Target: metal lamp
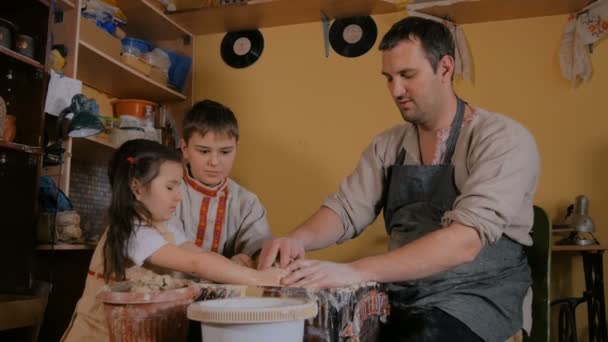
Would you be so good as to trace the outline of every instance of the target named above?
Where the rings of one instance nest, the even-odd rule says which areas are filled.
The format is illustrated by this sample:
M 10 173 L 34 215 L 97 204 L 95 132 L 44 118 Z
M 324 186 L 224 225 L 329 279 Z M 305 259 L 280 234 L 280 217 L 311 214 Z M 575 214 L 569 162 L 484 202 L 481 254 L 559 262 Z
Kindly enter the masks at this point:
M 104 129 L 104 125 L 94 112 L 96 105 L 93 100 L 88 100 L 83 94 L 77 94 L 71 99 L 71 104 L 60 112 L 57 121 L 57 139 L 55 143 L 45 149 L 45 164 L 50 165 L 57 165 L 63 162 L 62 157 L 64 152 L 63 143 L 64 130 L 63 129 L 68 114 L 73 113 L 74 115 L 67 128 L 67 136 L 72 137 L 79 138 L 91 136 L 101 133 Z
M 588 214 L 589 199 L 584 195 L 580 195 L 575 198 L 574 210 L 571 215 L 568 216 L 563 224 L 559 224 L 560 230 L 569 232 L 569 236 L 557 242 L 557 244 L 564 245 L 583 245 L 581 246 L 599 244 L 598 239 L 594 236 L 595 228 L 594 222 Z

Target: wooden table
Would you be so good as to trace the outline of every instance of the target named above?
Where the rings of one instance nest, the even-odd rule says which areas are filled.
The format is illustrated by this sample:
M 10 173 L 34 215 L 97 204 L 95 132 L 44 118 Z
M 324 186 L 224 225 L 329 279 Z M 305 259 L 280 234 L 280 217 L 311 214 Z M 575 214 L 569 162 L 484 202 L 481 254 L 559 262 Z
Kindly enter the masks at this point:
M 590 245 L 586 246 L 568 245 L 554 245 L 551 252 L 572 252 L 581 253 L 583 257 L 583 261 L 585 281 L 585 290 L 582 297 L 560 299 L 552 302 L 551 305 L 560 304 L 559 327 L 558 340 L 561 342 L 570 342 L 577 341 L 574 311 L 576 306 L 583 302 L 587 303 L 589 333 L 589 342 L 608 342 L 608 334 L 605 309 L 605 302 L 603 278 L 603 252 L 608 249 L 608 245 Z

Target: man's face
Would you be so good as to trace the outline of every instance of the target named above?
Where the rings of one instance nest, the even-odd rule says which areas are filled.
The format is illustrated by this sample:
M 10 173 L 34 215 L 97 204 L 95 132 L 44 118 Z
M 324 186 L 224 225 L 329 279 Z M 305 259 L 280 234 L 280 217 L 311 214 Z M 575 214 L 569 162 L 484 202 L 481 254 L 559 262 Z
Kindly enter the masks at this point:
M 236 138 L 223 133 L 208 132 L 202 137 L 200 133 L 196 132 L 189 138 L 188 142 L 181 141 L 181 148 L 185 159 L 189 162 L 192 175 L 195 179 L 204 184 L 210 186 L 215 186 L 222 182 L 230 174 L 236 157 L 237 143 Z
M 403 40 L 391 49 L 382 52 L 382 74 L 386 77 L 388 88 L 404 120 L 413 124 L 424 125 L 430 118 L 428 116 L 435 104 L 437 97 L 441 96 L 441 84 L 442 76 L 440 72 L 435 72 L 426 56 L 419 39 L 413 38 L 409 40 Z

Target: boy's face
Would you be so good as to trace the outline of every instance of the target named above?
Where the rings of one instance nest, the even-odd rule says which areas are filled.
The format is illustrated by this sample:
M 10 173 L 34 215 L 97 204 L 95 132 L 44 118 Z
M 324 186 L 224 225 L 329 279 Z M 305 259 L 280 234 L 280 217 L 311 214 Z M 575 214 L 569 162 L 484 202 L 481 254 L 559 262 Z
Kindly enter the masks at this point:
M 203 136 L 197 132 L 190 137 L 188 143 L 182 139 L 180 143 L 184 158 L 189 162 L 192 176 L 200 182 L 209 186 L 215 186 L 222 182 L 224 178 L 228 177 L 235 161 L 237 146 L 237 142 L 235 137 L 231 137 L 226 134 L 221 133 L 209 132 Z

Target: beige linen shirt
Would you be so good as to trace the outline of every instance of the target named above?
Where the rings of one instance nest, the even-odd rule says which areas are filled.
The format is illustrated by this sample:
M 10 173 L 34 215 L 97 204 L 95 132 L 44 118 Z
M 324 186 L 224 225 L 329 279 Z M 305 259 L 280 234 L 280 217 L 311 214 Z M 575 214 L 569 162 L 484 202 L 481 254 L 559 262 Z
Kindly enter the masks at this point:
M 520 244 L 528 246 L 533 243 L 529 233 L 533 223 L 533 197 L 539 177 L 540 161 L 535 140 L 528 130 L 518 123 L 504 116 L 473 107 L 473 114 L 464 121 L 452 160 L 455 170 L 455 182 L 460 194 L 455 201 L 451 210 L 445 213 L 442 220 L 445 227 L 454 221 L 472 227 L 479 232 L 483 245 L 494 243 L 504 234 Z M 417 131 L 414 125 L 404 123 L 377 135 L 363 153 L 354 172 L 343 180 L 337 193 L 329 196 L 323 204 L 338 214 L 343 224 L 344 233 L 339 242 L 350 239 L 358 235 L 374 221 L 383 207 L 382 199 L 387 181 L 387 170 L 394 163 L 401 148 L 406 150 L 405 165 L 421 165 L 421 159 Z M 439 132 L 438 139 L 441 143 L 437 147 L 436 161 L 442 161 L 445 150 L 445 132 Z
M 180 188 L 182 199 L 170 223 L 183 227 L 187 240 L 196 241 L 199 236 L 200 238 L 201 248 L 206 251 L 215 251 L 227 257 L 231 257 L 240 253 L 251 255 L 261 249 L 263 242 L 272 238 L 266 214 L 266 210 L 256 195 L 229 178 L 218 189 L 211 189 L 186 174 Z M 224 209 L 218 210 L 221 205 L 221 199 L 227 191 L 227 197 Z M 201 225 L 201 220 L 205 220 L 204 234 L 200 236 L 199 232 Z M 219 243 L 216 250 L 213 249 L 213 242 L 216 235 Z M 197 185 L 197 190 L 187 182 L 187 177 Z M 205 200 L 207 202 L 206 209 L 203 210 Z M 217 194 L 210 196 L 209 192 Z

